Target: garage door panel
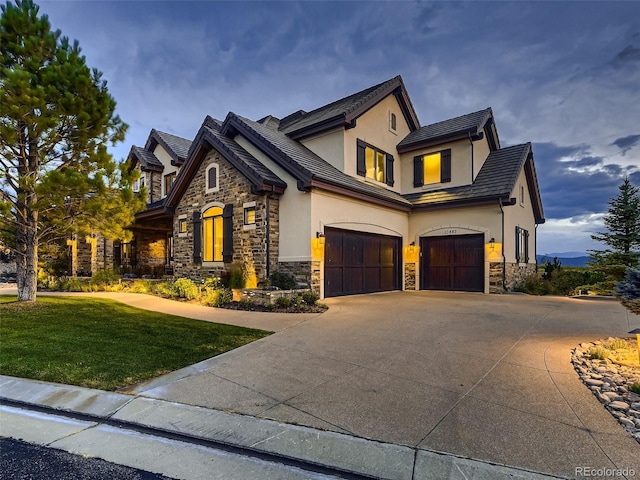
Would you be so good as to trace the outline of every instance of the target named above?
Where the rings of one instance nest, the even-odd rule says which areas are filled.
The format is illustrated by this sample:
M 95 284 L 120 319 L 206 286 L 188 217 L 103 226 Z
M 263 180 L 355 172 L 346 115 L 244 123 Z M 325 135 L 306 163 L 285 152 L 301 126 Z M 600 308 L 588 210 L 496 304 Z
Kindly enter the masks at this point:
M 421 265 L 421 288 L 439 290 L 476 291 L 480 292 L 484 291 L 484 235 L 469 235 L 438 237 L 421 237 L 421 249 L 423 253 Z
M 367 233 L 325 228 L 325 296 L 329 297 L 333 296 L 374 292 L 399 289 L 401 284 L 400 277 L 401 260 L 400 253 L 401 238 Z

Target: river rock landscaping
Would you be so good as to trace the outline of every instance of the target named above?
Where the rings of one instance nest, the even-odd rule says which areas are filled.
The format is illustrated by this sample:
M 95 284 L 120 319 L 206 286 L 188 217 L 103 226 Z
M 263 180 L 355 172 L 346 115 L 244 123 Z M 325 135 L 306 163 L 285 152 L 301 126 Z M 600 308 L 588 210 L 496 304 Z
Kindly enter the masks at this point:
M 605 407 L 632 436 L 640 443 L 640 364 L 635 339 L 631 340 L 611 337 L 603 341 L 601 340 L 590 343 L 582 343 L 572 351 L 572 362 L 581 379 Z

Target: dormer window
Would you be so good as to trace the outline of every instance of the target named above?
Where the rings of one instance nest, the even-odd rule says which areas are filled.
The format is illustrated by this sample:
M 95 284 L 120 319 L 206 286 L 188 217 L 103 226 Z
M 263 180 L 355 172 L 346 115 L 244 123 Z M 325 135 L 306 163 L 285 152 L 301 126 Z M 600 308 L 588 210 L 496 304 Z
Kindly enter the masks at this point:
M 357 140 L 357 174 L 366 178 L 374 180 L 378 182 L 385 183 L 390 186 L 394 186 L 393 170 L 394 160 L 393 156 L 361 140 Z
M 418 187 L 426 185 L 451 182 L 451 149 L 420 155 L 414 157 L 414 187 Z

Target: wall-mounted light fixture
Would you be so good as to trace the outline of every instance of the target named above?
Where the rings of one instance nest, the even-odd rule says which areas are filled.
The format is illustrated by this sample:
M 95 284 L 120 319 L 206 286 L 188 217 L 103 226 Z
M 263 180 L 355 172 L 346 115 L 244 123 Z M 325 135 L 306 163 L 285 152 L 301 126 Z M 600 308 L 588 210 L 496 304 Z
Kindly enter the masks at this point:
M 415 251 L 415 241 L 412 241 L 409 246 L 409 251 L 412 253 L 416 252 Z
M 492 237 L 489 242 L 490 251 L 495 249 L 495 238 Z
M 316 237 L 318 240 L 318 245 L 320 245 L 321 246 L 325 244 L 325 237 L 324 233 L 318 231 L 317 233 L 316 231 Z

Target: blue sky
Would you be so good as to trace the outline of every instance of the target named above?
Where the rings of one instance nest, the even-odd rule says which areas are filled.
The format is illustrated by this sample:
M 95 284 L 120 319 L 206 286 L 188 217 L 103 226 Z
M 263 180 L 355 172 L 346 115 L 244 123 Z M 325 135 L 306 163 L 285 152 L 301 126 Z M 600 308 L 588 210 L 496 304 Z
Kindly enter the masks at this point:
M 206 115 L 223 119 L 229 111 L 255 119 L 268 114 L 281 117 L 299 109 L 309 110 L 401 74 L 422 125 L 431 123 L 492 106 L 503 146 L 532 141 L 547 223 L 538 227 L 539 253 L 582 251 L 603 246 L 590 240 L 590 233 L 603 230 L 602 216 L 626 174 L 640 187 L 640 2 L 283 2 L 141 1 L 40 1 L 41 12 L 48 15 L 54 29 L 60 28 L 65 36 L 79 40 L 89 66 L 101 69 L 118 104 L 118 113 L 130 126 L 126 141 L 111 150 L 117 158 L 125 158 L 132 144 L 143 146 L 151 127 L 192 139 Z

